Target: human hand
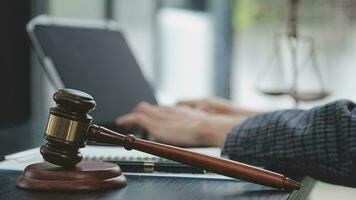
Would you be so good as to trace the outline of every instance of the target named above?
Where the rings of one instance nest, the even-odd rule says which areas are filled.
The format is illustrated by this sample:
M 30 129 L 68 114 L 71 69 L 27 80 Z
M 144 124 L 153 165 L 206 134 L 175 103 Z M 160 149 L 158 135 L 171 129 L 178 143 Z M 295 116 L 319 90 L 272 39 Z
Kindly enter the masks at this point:
M 230 102 L 225 99 L 216 97 L 211 98 L 198 100 L 187 100 L 179 101 L 176 105 L 186 106 L 207 112 L 207 113 L 218 114 L 234 116 L 245 116 L 245 117 L 254 115 L 258 113 L 258 112 L 237 107 L 233 106 Z
M 117 124 L 120 125 L 127 126 L 138 125 L 142 127 L 159 140 L 159 141 L 175 145 L 190 146 L 223 146 L 226 136 L 234 125 L 243 120 L 241 117 L 235 117 L 224 115 L 216 115 L 199 110 L 184 106 L 164 107 L 151 105 L 147 103 L 140 103 L 132 112 L 117 119 Z

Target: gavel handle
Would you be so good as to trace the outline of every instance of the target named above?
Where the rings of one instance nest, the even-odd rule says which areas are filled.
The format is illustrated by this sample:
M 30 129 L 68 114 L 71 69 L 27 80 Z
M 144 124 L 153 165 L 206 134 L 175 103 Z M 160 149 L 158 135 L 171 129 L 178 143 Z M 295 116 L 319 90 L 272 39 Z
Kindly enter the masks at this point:
M 299 189 L 299 183 L 296 182 L 281 174 L 262 169 L 242 163 L 220 158 L 213 157 L 193 152 L 180 148 L 168 145 L 158 143 L 135 138 L 133 135 L 124 135 L 96 125 L 90 125 L 87 138 L 93 141 L 109 144 L 114 144 L 123 146 L 128 150 L 134 149 L 171 160 L 182 163 L 212 172 L 230 177 L 277 188 Z

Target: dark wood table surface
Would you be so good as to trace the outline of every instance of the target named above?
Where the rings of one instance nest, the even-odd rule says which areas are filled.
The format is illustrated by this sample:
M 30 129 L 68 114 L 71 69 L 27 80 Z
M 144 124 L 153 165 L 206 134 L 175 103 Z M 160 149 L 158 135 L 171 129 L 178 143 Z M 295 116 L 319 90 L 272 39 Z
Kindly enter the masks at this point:
M 18 172 L 0 172 L 0 199 L 14 199 L 18 200 L 25 199 L 45 199 L 58 200 L 87 199 L 115 199 L 136 200 L 140 199 L 155 200 L 163 199 L 176 200 L 220 199 L 237 199 L 241 200 L 248 199 L 274 199 L 279 200 L 286 199 L 290 196 L 290 191 L 281 191 L 249 183 L 232 180 L 211 180 L 191 178 L 161 177 L 152 177 L 132 175 L 127 176 L 128 181 L 128 185 L 124 188 L 112 190 L 92 192 L 74 193 L 56 193 L 32 191 L 27 191 L 16 188 L 15 184 L 17 177 L 21 174 Z
M 125 188 L 113 190 L 95 192 L 75 193 L 56 193 L 32 191 L 27 191 L 16 188 L 15 184 L 17 178 L 22 172 L 6 171 L 0 171 L 0 199 L 14 199 L 18 200 L 25 199 L 49 199 L 54 200 L 58 199 L 62 200 L 81 199 L 123 199 L 127 200 L 134 199 L 146 199 L 151 200 L 168 199 L 172 200 L 193 199 L 276 199 L 287 199 L 290 195 L 292 191 L 278 190 L 263 186 L 236 180 L 219 180 L 175 177 L 159 177 L 131 175 L 127 176 L 128 180 L 128 184 Z M 0 150 L 1 158 L 8 154 L 31 148 L 37 147 L 44 143 L 42 136 L 46 120 L 38 120 L 36 121 L 30 121 L 19 123 L 5 124 L 0 124 Z

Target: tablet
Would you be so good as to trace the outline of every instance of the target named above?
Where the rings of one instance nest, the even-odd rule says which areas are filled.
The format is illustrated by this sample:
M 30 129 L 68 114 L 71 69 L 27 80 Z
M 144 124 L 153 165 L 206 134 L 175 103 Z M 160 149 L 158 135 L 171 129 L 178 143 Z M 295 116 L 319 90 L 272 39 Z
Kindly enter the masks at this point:
M 27 26 L 27 30 L 35 52 L 39 58 L 49 78 L 56 89 L 65 88 L 70 88 L 80 90 L 91 94 L 94 98 L 97 104 L 96 109 L 91 112 L 95 123 L 101 124 L 112 123 L 119 116 L 129 112 L 141 101 L 145 101 L 153 104 L 157 103 L 152 89 L 140 70 L 137 62 L 130 49 L 122 32 L 117 29 L 115 23 L 106 21 L 68 19 L 45 16 L 42 15 L 31 20 Z

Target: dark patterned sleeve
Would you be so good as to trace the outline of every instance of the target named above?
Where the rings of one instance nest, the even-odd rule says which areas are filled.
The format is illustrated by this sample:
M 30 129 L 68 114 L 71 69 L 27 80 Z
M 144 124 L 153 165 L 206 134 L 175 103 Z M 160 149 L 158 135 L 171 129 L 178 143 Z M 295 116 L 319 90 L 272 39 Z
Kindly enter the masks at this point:
M 330 182 L 349 185 L 356 185 L 356 111 L 355 104 L 346 100 L 334 102 L 308 110 L 286 110 L 263 114 L 250 118 L 233 128 L 226 140 L 223 153 L 231 159 L 259 166 L 269 166 L 286 168 Z

